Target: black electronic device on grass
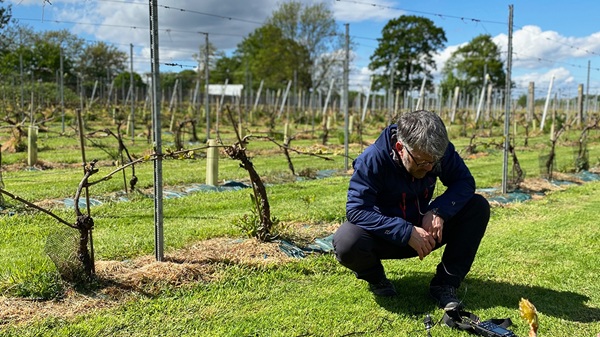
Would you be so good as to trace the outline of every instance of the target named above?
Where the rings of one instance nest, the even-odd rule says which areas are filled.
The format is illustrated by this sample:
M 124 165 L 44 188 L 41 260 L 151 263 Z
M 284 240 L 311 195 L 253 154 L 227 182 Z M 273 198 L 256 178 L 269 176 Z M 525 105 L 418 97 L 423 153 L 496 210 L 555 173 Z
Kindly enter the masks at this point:
M 512 323 L 509 318 L 503 319 L 492 319 L 483 321 L 477 316 L 471 313 L 458 308 L 450 310 L 447 310 L 444 315 L 443 320 L 446 325 L 453 328 L 469 331 L 480 336 L 489 337 L 518 337 L 508 328 Z
M 476 322 L 469 319 L 463 319 L 463 323 L 468 323 L 478 335 L 489 337 L 517 337 L 513 332 L 501 326 L 489 321 L 480 322 Z

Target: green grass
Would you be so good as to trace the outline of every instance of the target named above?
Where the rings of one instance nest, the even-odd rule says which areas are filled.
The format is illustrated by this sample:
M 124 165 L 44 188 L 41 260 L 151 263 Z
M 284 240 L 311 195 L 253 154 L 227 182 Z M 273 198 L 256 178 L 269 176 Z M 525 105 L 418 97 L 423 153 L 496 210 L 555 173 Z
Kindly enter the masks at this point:
M 437 322 L 443 314 L 428 297 L 427 286 L 442 252 L 437 250 L 424 260 L 384 261 L 388 275 L 401 294 L 395 299 L 374 299 L 363 282 L 357 280 L 330 255 L 314 255 L 288 263 L 258 267 L 231 264 L 219 266 L 221 277 L 211 282 L 197 282 L 178 287 L 163 284 L 156 296 L 138 294 L 114 307 L 96 310 L 70 318 L 50 317 L 16 325 L 0 314 L 0 336 L 425 336 L 422 320 L 429 312 Z M 490 223 L 472 270 L 458 292 L 468 309 L 482 318 L 511 318 L 515 324 L 511 329 L 519 336 L 527 336 L 528 328 L 518 314 L 518 301 L 523 297 L 534 303 L 540 313 L 540 336 L 596 336 L 600 331 L 600 284 L 598 278 L 600 235 L 596 214 L 600 198 L 600 182 L 591 182 L 550 193 L 541 199 L 493 209 Z M 249 144 L 248 150 L 259 173 L 265 178 L 272 214 L 284 223 L 303 223 L 323 230 L 344 220 L 348 175 L 315 180 L 297 180 L 290 175 L 284 155 L 274 150 L 273 143 L 256 141 Z M 62 291 L 54 266 L 44 252 L 45 238 L 61 224 L 46 215 L 18 207 L 14 215 L 0 215 L 0 292 L 6 296 L 53 298 Z M 233 220 L 251 211 L 250 189 L 236 191 L 192 193 L 183 198 L 164 199 L 164 221 L 166 253 L 186 247 L 198 241 L 216 237 L 243 237 Z M 153 201 L 149 197 L 137 196 L 126 202 L 107 202 L 91 209 L 95 221 L 94 246 L 97 260 L 125 260 L 154 253 Z M 32 201 L 72 197 L 82 175 L 80 167 L 38 171 L 3 171 L 3 181 L 7 190 Z M 205 159 L 193 160 L 164 160 L 166 189 L 204 182 Z M 486 155 L 466 160 L 476 178 L 478 187 L 496 187 L 501 183 L 502 150 L 486 149 Z M 76 141 L 68 137 L 48 137 L 40 157 L 53 162 L 79 162 Z M 539 176 L 539 156 L 547 150 L 547 135 L 530 139 L 530 147 L 517 146 L 518 156 L 529 177 Z M 326 161 L 314 157 L 292 154 L 296 172 L 305 169 L 341 169 L 344 158 L 333 153 L 341 148 L 337 145 L 327 150 L 334 160 Z M 223 157 L 219 171 L 220 180 L 247 180 L 247 173 L 234 161 Z M 123 178 L 117 174 L 112 180 L 91 187 L 91 196 L 96 197 L 122 190 Z M 558 149 L 556 169 L 567 171 L 572 167 L 572 144 L 565 141 Z M 152 163 L 144 163 L 136 168 L 140 188 L 152 186 Z M 591 134 L 590 163 L 597 166 L 600 156 L 597 134 Z M 469 336 L 465 333 L 437 325 L 431 333 L 435 336 Z M 307 150 L 316 147 L 318 140 L 294 140 L 292 146 Z M 74 221 L 73 209 L 56 208 L 53 212 L 70 221 Z M 3 155 L 3 164 L 23 162 L 23 154 Z M 86 153 L 87 158 L 111 159 L 106 153 L 93 149 Z M 140 155 L 149 145 L 137 141 L 131 148 Z M 458 151 L 464 149 L 469 139 L 455 139 Z M 352 143 L 350 156 L 354 158 L 361 150 L 361 146 Z M 115 168 L 102 166 L 98 178 Z M 10 207 L 16 207 L 17 201 L 7 200 Z M 567 136 L 573 142 L 577 131 Z M 378 135 L 374 132 L 367 137 L 371 140 Z
M 385 261 L 388 274 L 400 291 L 399 299 L 377 299 L 330 255 L 314 256 L 284 265 L 258 268 L 235 266 L 223 267 L 224 279 L 211 283 L 197 283 L 179 288 L 166 286 L 157 297 L 142 297 L 112 309 L 102 310 L 70 319 L 49 318 L 26 326 L 7 326 L 1 333 L 7 336 L 238 336 L 342 336 L 350 334 L 380 336 L 423 335 L 422 331 L 410 333 L 422 328 L 422 319 L 427 312 L 439 319 L 443 313 L 428 299 L 426 286 L 441 252 L 436 252 L 424 260 Z M 542 199 L 493 210 L 490 224 L 471 273 L 458 292 L 469 310 L 484 318 L 510 317 L 515 324 L 512 329 L 520 336 L 527 336 L 527 327 L 518 316 L 518 300 L 526 297 L 536 305 L 540 314 L 540 336 L 593 336 L 600 331 L 600 286 L 597 281 L 597 248 L 600 244 L 600 231 L 593 215 L 600 200 L 599 183 L 594 182 L 553 193 Z M 151 229 L 145 233 L 123 222 L 120 241 L 109 226 L 99 225 L 95 233 L 99 258 L 127 258 L 105 246 L 109 241 L 111 246 L 147 247 L 134 254 L 151 254 L 151 243 L 142 244 L 143 236 L 151 236 Z M 180 224 L 176 231 L 182 236 L 205 238 L 211 234 L 192 233 L 193 224 Z M 435 327 L 435 336 L 465 335 L 444 327 Z M 286 198 L 289 188 L 278 186 L 269 191 Z M 343 179 L 337 178 L 330 184 L 342 194 Z M 171 238 L 165 241 L 176 247 L 185 244 Z M 317 197 L 314 206 L 323 207 L 333 199 L 322 205 Z M 184 199 L 173 200 L 173 204 L 185 203 Z M 235 211 L 219 208 L 224 214 Z M 166 224 L 175 220 L 167 216 Z M 227 235 L 225 231 L 213 235 Z M 549 208 L 561 211 L 547 212 Z M 195 227 L 203 228 L 200 221 Z

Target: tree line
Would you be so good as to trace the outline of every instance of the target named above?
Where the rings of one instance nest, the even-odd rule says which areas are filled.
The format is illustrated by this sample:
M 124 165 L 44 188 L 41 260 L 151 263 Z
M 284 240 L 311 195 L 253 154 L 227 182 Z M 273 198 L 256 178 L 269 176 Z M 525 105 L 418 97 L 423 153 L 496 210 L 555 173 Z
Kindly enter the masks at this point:
M 199 52 L 191 56 L 199 63 L 197 70 L 186 69 L 179 72 L 165 72 L 161 74 L 161 85 L 167 89 L 179 81 L 179 90 L 186 95 L 197 86 L 197 82 L 204 83 L 205 70 L 208 66 L 210 83 L 244 84 L 246 88 L 258 89 L 260 83 L 272 90 L 283 90 L 293 80 L 295 90 L 327 92 L 332 78 L 336 80 L 334 90 L 340 89 L 342 80 L 345 36 L 339 31 L 332 12 L 326 3 L 306 4 L 296 1 L 280 3 L 266 21 L 242 40 L 230 57 L 210 43 L 199 46 Z M 11 7 L 3 5 L 4 0 L 0 0 L 0 83 L 12 85 L 25 82 L 57 83 L 60 73 L 65 87 L 77 93 L 85 92 L 88 96 L 100 80 L 104 88 L 128 88 L 130 84 L 129 58 L 127 53 L 106 42 L 89 42 L 65 30 L 37 32 L 30 27 L 11 19 Z M 433 56 L 445 47 L 446 39 L 445 31 L 425 17 L 403 15 L 388 22 L 382 30 L 377 46 L 370 58 L 369 68 L 373 73 L 371 91 L 405 92 L 419 88 L 425 80 L 427 90 L 433 90 L 433 72 L 437 69 Z M 480 35 L 456 50 L 442 68 L 442 97 L 450 97 L 457 86 L 462 94 L 475 95 L 481 90 L 486 80 L 495 87 L 504 87 L 506 76 L 499 48 L 489 35 Z M 141 74 L 134 73 L 134 87 L 142 89 L 146 85 Z M 354 48 L 355 42 L 350 38 L 350 50 Z

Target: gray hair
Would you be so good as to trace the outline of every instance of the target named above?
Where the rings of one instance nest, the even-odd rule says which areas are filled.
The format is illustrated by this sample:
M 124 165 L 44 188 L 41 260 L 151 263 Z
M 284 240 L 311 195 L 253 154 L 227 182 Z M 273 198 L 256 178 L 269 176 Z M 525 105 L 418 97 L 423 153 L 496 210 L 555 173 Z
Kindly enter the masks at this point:
M 441 158 L 444 154 L 449 142 L 447 131 L 442 119 L 436 114 L 432 112 L 424 110 L 420 110 L 403 114 L 401 114 L 397 122 L 397 139 L 411 150 L 413 149 L 430 155 L 437 160 Z

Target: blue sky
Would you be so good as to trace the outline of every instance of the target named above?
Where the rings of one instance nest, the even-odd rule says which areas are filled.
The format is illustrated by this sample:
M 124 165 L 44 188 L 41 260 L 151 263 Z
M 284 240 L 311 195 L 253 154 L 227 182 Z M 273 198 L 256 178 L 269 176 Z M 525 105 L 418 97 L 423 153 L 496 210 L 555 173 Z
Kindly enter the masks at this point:
M 540 1 L 423 0 L 417 1 L 383 0 L 299 0 L 306 3 L 325 2 L 331 9 L 342 32 L 349 23 L 350 34 L 357 45 L 351 66 L 350 81 L 355 89 L 368 87 L 370 72 L 368 68 L 369 58 L 377 46 L 381 31 L 388 20 L 404 15 L 417 15 L 426 17 L 445 30 L 447 39 L 446 47 L 437 57 L 439 71 L 452 51 L 481 34 L 489 34 L 505 53 L 507 49 L 509 5 L 513 4 L 513 59 L 512 80 L 517 83 L 516 93 L 524 93 L 529 82 L 535 82 L 537 97 L 546 95 L 550 81 L 554 77 L 553 91 L 562 95 L 575 96 L 579 84 L 587 85 L 588 65 L 590 61 L 590 94 L 600 93 L 600 26 L 596 17 L 600 11 L 600 1 L 569 2 L 552 0 Z M 279 4 L 280 0 L 175 0 L 159 1 L 160 58 L 162 62 L 183 65 L 174 69 L 163 66 L 160 71 L 175 71 L 193 67 L 192 57 L 204 40 L 204 32 L 208 33 L 212 43 L 224 51 L 231 51 L 246 36 L 261 25 Z M 50 30 L 67 29 L 85 39 L 110 43 L 128 53 L 130 44 L 134 44 L 135 71 L 146 72 L 149 68 L 148 1 L 113 0 L 5 0 L 5 5 L 12 4 L 13 17 L 37 30 Z

